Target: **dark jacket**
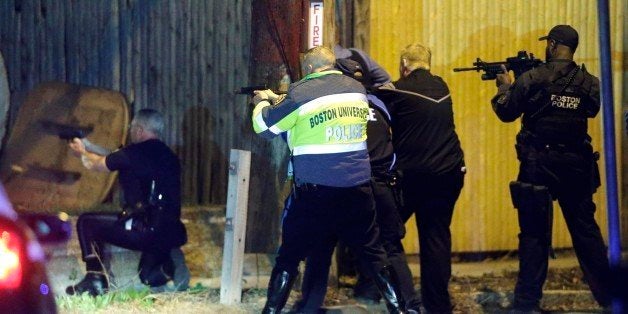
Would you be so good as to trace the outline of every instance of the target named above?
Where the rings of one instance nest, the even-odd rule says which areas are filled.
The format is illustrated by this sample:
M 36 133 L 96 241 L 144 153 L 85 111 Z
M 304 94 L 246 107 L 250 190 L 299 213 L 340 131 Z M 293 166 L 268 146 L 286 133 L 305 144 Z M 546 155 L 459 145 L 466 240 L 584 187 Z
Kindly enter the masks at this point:
M 142 207 L 146 210 L 143 216 L 151 229 L 164 240 L 159 245 L 171 247 L 183 245 L 187 240 L 185 228 L 180 220 L 181 210 L 181 169 L 178 157 L 161 140 L 153 139 L 138 143 L 132 144 L 110 154 L 106 158 L 107 168 L 112 171 L 119 171 L 119 180 L 124 196 L 124 202 L 123 207 L 133 210 Z M 151 183 L 154 179 L 155 183 L 153 200 L 157 206 L 149 206 L 151 195 Z
M 379 90 L 378 95 L 388 107 L 392 118 L 393 146 L 397 155 L 399 169 L 431 174 L 440 174 L 448 172 L 463 165 L 463 154 L 458 137 L 455 131 L 453 112 L 453 106 L 448 86 L 440 77 L 433 75 L 427 70 L 419 69 L 393 83 L 394 88 L 386 87 Z
M 392 141 L 391 126 L 390 128 L 391 118 L 387 108 L 383 102 L 374 95 L 370 94 L 367 97 L 369 101 L 370 113 L 367 128 L 367 144 L 372 172 L 374 176 L 386 175 L 394 168 L 396 159 L 394 152 Z

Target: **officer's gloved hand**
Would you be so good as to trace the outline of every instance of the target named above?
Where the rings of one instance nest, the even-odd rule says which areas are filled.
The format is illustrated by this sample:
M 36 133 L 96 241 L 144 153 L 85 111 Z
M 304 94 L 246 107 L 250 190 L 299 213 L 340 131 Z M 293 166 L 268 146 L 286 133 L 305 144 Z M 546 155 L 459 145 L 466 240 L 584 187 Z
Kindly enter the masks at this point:
M 79 157 L 86 152 L 86 148 L 84 143 L 81 139 L 77 138 L 73 138 L 68 144 L 72 151 L 72 153 L 75 157 Z
M 270 98 L 268 94 L 266 93 L 270 90 L 256 90 L 255 92 L 254 90 L 253 104 L 256 105 L 261 102 L 265 100 L 270 100 Z
M 270 100 L 274 103 L 278 100 L 280 96 L 274 93 L 272 90 L 268 89 L 264 91 Z
M 505 66 L 503 65 L 501 65 L 502 73 L 500 73 L 496 74 L 496 85 L 498 88 L 503 85 L 506 84 L 510 85 L 512 82 L 511 78 Z

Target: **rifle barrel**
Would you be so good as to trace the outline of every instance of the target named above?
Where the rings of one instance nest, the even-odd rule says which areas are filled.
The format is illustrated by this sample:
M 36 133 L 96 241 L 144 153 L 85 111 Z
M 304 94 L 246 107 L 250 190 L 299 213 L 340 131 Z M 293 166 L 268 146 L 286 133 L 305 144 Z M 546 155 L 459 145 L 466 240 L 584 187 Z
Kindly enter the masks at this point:
M 478 71 L 482 70 L 482 67 L 478 66 L 474 67 L 462 68 L 454 68 L 453 70 L 454 72 L 469 71 L 474 71 L 472 70 Z

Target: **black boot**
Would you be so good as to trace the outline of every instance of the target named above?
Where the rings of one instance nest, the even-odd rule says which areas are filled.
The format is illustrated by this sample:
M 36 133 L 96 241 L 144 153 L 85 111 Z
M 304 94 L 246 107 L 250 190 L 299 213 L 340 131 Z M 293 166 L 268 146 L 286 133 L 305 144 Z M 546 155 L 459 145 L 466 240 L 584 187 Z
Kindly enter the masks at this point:
M 390 313 L 398 314 L 402 314 L 406 312 L 405 307 L 405 301 L 402 295 L 399 291 L 399 287 L 397 279 L 393 269 L 389 266 L 385 266 L 380 272 L 375 275 L 373 279 L 382 296 L 386 302 L 388 309 Z
M 101 273 L 88 272 L 85 276 L 80 282 L 75 285 L 69 286 L 66 289 L 66 293 L 70 295 L 74 295 L 75 294 L 79 295 L 87 291 L 91 296 L 96 296 L 104 294 L 108 292 L 108 281 L 105 275 Z
M 287 271 L 277 270 L 273 270 L 269 283 L 266 303 L 262 312 L 264 314 L 279 314 L 286 303 L 293 284 L 296 276 L 290 275 Z
M 361 303 L 368 304 L 378 304 L 381 298 L 381 295 L 374 281 L 361 270 L 360 271 L 357 282 L 353 290 L 354 294 L 354 298 Z
M 175 248 L 170 251 L 170 256 L 173 262 L 173 267 L 171 275 L 176 291 L 186 291 L 189 287 L 190 277 L 190 273 L 185 260 L 183 252 L 180 248 Z

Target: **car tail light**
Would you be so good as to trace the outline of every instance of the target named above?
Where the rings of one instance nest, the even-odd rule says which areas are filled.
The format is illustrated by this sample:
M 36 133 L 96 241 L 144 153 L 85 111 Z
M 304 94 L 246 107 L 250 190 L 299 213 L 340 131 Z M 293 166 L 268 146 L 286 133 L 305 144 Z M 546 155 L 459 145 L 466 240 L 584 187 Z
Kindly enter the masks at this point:
M 0 230 L 0 289 L 15 289 L 20 286 L 22 279 L 22 264 L 20 258 L 21 257 L 20 250 L 22 240 L 18 234 L 3 230 Z

